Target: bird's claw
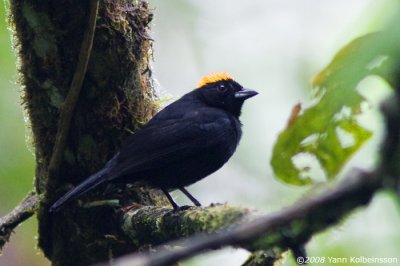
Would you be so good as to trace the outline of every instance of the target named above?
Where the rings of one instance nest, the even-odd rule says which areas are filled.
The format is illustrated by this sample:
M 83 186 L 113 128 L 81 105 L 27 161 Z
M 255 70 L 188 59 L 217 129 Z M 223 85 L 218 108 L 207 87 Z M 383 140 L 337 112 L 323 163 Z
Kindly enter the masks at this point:
M 178 207 L 174 209 L 174 211 L 179 212 L 180 211 L 184 211 L 189 209 L 193 207 L 194 206 L 184 205 L 182 206 L 178 206 Z

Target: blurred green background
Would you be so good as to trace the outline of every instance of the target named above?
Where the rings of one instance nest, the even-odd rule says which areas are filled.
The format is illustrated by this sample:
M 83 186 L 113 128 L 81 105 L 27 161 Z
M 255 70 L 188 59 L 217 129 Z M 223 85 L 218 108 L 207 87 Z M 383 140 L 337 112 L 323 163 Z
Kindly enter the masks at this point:
M 32 190 L 34 173 L 34 157 L 27 137 L 29 131 L 26 129 L 23 111 L 20 104 L 20 94 L 21 88 L 18 84 L 18 78 L 16 66 L 16 59 L 12 48 L 10 34 L 7 28 L 6 19 L 5 2 L 1 1 L 0 8 L 0 86 L 1 90 L 0 103 L 0 123 L 1 127 L 0 134 L 0 216 L 4 215 L 17 205 L 28 192 Z M 0 266 L 19 265 L 47 265 L 48 263 L 39 252 L 36 248 L 36 232 L 37 224 L 34 218 L 18 227 L 9 244 L 7 244 L 0 258 Z
M 188 188 L 204 205 L 213 202 L 227 202 L 231 204 L 260 209 L 266 212 L 277 210 L 292 203 L 308 192 L 309 188 L 299 188 L 280 183 L 274 179 L 269 163 L 272 146 L 279 132 L 284 128 L 292 106 L 299 102 L 310 104 L 310 79 L 331 60 L 338 49 L 356 37 L 381 28 L 399 4 L 396 0 L 386 0 L 321 1 L 315 0 L 254 0 L 250 1 L 212 0 L 195 1 L 173 0 L 168 1 L 150 0 L 156 17 L 153 23 L 154 53 L 154 76 L 157 81 L 157 89 L 161 97 L 171 95 L 175 98 L 194 88 L 201 76 L 212 71 L 229 71 L 243 86 L 256 89 L 261 94 L 246 103 L 242 118 L 244 135 L 240 147 L 232 160 L 222 170 Z M 12 48 L 10 34 L 7 28 L 4 1 L 0 7 L 0 86 L 2 90 L 0 98 L 0 182 L 0 216 L 4 215 L 14 207 L 32 187 L 34 171 L 34 161 L 29 142 L 29 130 L 26 126 L 21 106 L 16 63 Z M 368 208 L 356 211 L 340 225 L 315 237 L 308 245 L 309 256 L 341 257 L 396 257 L 400 260 L 400 232 L 398 228 L 400 221 L 398 207 L 390 194 L 381 192 L 372 202 Z M 352 166 L 367 168 L 373 166 L 377 159 L 375 155 L 382 132 L 381 118 L 376 111 L 378 103 L 391 92 L 380 79 L 372 78 L 362 84 L 362 90 L 370 102 L 363 120 L 365 125 L 375 132 L 374 136 L 351 161 L 343 173 L 347 173 Z M 31 219 L 18 228 L 0 258 L 0 265 L 48 265 L 49 263 L 36 248 L 36 219 Z M 206 254 L 187 261 L 182 265 L 240 265 L 248 255 L 246 251 L 231 249 Z M 323 176 L 316 166 L 313 171 L 316 176 Z M 185 198 L 176 193 L 179 202 L 185 203 Z M 288 259 L 286 265 L 294 265 L 293 260 Z M 339 265 L 327 263 L 323 265 Z

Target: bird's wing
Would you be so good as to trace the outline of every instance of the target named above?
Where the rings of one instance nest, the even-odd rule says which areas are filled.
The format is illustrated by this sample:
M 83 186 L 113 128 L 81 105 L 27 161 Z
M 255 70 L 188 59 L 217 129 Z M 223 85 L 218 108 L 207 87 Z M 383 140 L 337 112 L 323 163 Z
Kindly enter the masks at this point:
M 232 122 L 227 115 L 220 116 L 206 115 L 201 112 L 192 112 L 192 113 L 179 119 L 173 119 L 162 121 L 158 121 L 150 126 L 146 126 L 142 128 L 131 137 L 116 158 L 115 166 L 108 179 L 113 179 L 126 174 L 134 174 L 135 172 L 144 171 L 153 167 L 160 167 L 182 160 L 186 158 L 205 151 L 209 148 L 221 141 L 235 134 Z

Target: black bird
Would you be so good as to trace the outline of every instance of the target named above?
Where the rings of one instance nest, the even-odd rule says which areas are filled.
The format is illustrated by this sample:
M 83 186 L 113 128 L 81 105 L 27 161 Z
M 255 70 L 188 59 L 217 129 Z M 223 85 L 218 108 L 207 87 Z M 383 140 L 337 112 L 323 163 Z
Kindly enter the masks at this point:
M 213 73 L 202 78 L 197 88 L 166 107 L 157 114 L 134 134 L 130 136 L 117 154 L 106 164 L 104 168 L 89 177 L 76 187 L 68 192 L 51 206 L 50 212 L 58 211 L 68 202 L 74 199 L 101 184 L 111 182 L 142 182 L 161 189 L 175 209 L 179 208 L 168 192 L 177 189 L 181 190 L 197 207 L 201 205 L 184 187 L 196 182 L 214 172 L 223 166 L 233 154 L 241 137 L 241 124 L 239 120 L 242 106 L 245 100 L 258 94 L 256 91 L 245 89 L 230 76 L 226 73 Z

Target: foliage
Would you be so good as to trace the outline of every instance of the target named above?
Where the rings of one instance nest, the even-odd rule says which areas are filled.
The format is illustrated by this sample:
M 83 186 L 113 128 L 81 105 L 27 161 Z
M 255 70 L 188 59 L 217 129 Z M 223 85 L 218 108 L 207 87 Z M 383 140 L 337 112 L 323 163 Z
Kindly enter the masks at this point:
M 349 159 L 362 145 L 370 137 L 372 133 L 360 124 L 357 118 L 361 113 L 361 105 L 365 100 L 358 91 L 358 85 L 367 77 L 371 75 L 378 75 L 393 85 L 392 79 L 396 65 L 392 63 L 400 60 L 398 48 L 400 43 L 400 38 L 396 27 L 388 27 L 385 31 L 365 35 L 352 41 L 338 52 L 329 65 L 318 74 L 313 81 L 313 86 L 317 103 L 303 111 L 299 116 L 296 111 L 290 119 L 287 127 L 279 136 L 274 147 L 271 163 L 276 176 L 283 181 L 295 185 L 305 185 L 314 182 L 308 174 L 309 167 L 298 169 L 293 161 L 293 157 L 303 154 L 310 154 L 316 158 L 324 171 L 328 179 L 333 179 Z M 351 139 L 350 144 L 343 144 L 342 139 L 344 133 Z M 398 25 L 398 17 L 389 25 Z

